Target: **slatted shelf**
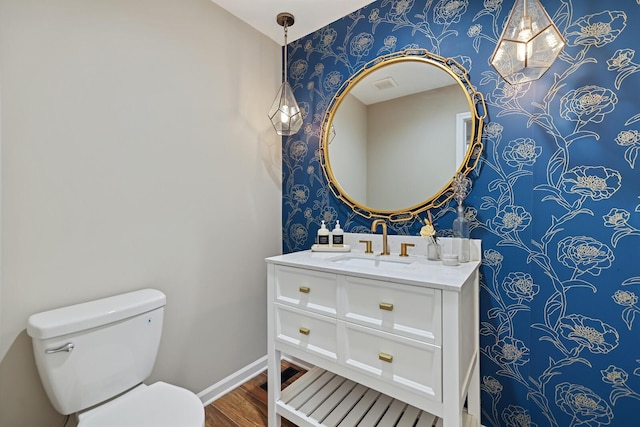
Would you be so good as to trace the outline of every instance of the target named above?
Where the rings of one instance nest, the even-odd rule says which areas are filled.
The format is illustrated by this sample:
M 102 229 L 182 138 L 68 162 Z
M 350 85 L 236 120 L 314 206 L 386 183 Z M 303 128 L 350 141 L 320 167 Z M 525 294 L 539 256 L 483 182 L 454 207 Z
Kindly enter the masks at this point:
M 325 427 L 443 427 L 442 419 L 426 412 L 328 371 L 315 367 L 283 391 L 277 404 L 279 413 L 294 422 L 298 423 L 302 426 Z M 471 417 L 467 416 L 464 426 L 471 425 Z

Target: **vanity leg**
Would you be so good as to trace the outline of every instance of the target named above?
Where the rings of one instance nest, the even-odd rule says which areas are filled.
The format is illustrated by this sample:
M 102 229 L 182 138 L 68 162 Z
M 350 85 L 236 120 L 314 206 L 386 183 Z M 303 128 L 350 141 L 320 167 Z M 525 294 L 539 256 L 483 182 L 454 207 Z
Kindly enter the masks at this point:
M 443 291 L 442 296 L 443 300 L 442 317 L 443 332 L 442 345 L 443 352 L 442 361 L 443 365 L 442 378 L 443 418 L 442 423 L 443 427 L 463 427 L 462 410 L 463 404 L 460 387 L 461 383 L 460 360 L 461 351 L 459 339 L 460 321 L 460 294 L 452 291 Z
M 458 397 L 450 396 L 450 398 L 443 401 L 443 412 L 442 427 L 465 427 L 462 409 L 463 403 Z M 442 378 L 446 381 L 446 377 Z
M 282 353 L 275 348 L 275 310 L 267 310 L 267 344 L 268 364 L 267 368 L 268 380 L 268 405 L 267 410 L 268 414 L 268 427 L 280 427 L 281 423 L 281 419 L 276 410 L 276 402 L 280 399 L 281 389 L 280 379 L 281 377 L 281 361 Z M 274 281 L 275 273 L 273 264 L 267 264 L 268 273 L 267 294 L 268 301 L 274 301 L 274 293 L 275 285 Z
M 280 427 L 281 423 L 281 418 L 276 411 L 276 403 L 280 397 L 281 389 L 279 380 L 281 376 L 281 352 L 279 351 L 269 352 L 268 363 L 268 427 Z
M 473 333 L 475 342 L 474 345 L 475 350 L 474 365 L 470 380 L 467 399 L 468 413 L 475 418 L 475 422 L 472 427 L 481 427 L 481 406 L 480 397 L 481 393 L 480 386 L 480 343 L 479 324 L 480 320 L 479 309 L 479 278 L 477 278 L 478 273 L 476 270 L 476 280 L 474 280 L 473 292 L 474 304 L 473 302 L 474 311 L 473 315 L 474 323 Z
M 472 415 L 476 421 L 472 426 L 475 427 L 480 427 L 481 414 L 480 403 L 480 389 L 479 358 L 477 358 L 476 361 L 474 370 L 473 370 L 468 392 L 467 401 L 467 408 L 469 415 Z

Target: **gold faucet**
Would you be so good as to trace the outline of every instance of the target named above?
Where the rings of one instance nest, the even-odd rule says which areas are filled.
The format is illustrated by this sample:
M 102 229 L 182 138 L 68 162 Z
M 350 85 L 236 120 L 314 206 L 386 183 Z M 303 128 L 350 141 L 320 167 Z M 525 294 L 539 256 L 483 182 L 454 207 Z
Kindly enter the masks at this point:
M 378 225 L 382 225 L 382 251 L 380 255 L 390 255 L 389 248 L 388 250 L 387 235 L 387 225 L 385 221 L 381 219 L 376 219 L 378 220 L 374 220 L 371 227 L 371 231 L 375 233 L 377 229 Z

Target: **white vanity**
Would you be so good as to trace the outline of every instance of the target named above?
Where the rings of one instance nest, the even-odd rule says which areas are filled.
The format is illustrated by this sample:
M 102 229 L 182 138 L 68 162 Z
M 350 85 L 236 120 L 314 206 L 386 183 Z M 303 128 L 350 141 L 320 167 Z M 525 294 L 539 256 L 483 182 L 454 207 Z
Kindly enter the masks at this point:
M 473 261 L 452 267 L 417 256 L 408 257 L 369 255 L 362 252 L 328 253 L 305 251 L 268 258 L 268 323 L 269 427 L 279 426 L 281 415 L 299 426 L 422 426 L 463 427 L 480 425 L 479 350 L 478 324 L 480 241 L 473 241 L 472 256 Z M 315 367 L 282 392 L 275 378 L 280 378 L 280 360 L 284 356 L 300 360 Z

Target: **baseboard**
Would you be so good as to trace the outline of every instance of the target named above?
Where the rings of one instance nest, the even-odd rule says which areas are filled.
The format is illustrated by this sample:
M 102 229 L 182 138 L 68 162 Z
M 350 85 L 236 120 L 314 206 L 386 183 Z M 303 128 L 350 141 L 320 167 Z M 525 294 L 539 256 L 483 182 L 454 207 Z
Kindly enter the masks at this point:
M 224 395 L 248 381 L 263 372 L 267 369 L 267 356 L 265 355 L 249 365 L 230 375 L 199 393 L 197 395 L 203 403 L 204 406 L 207 406 Z M 285 360 L 309 371 L 313 366 L 305 362 L 295 358 L 287 357 L 282 358 Z
M 267 356 L 265 355 L 256 361 L 223 379 L 197 394 L 204 406 L 207 406 L 224 395 L 246 382 L 258 375 L 267 369 Z

